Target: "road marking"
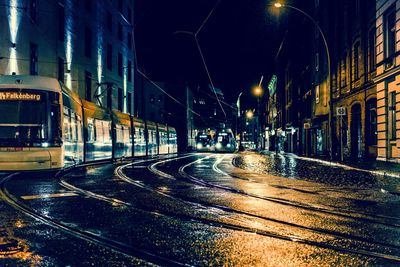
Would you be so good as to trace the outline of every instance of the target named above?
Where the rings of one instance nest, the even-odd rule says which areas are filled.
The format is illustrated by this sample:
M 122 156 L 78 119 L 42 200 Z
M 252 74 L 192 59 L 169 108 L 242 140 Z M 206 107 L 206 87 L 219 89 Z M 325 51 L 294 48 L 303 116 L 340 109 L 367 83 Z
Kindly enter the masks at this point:
M 78 195 L 78 194 L 71 192 L 67 192 L 69 193 L 59 193 L 51 194 L 35 195 L 25 196 L 21 196 L 22 199 L 27 200 L 41 199 L 48 198 L 65 197 L 79 196 Z

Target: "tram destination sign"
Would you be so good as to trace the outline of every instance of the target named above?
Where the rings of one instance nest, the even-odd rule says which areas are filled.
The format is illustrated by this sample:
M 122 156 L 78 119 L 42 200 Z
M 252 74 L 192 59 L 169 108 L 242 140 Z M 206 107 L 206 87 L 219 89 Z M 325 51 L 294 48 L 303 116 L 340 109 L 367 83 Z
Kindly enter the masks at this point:
M 41 99 L 41 95 L 39 94 L 23 92 L 1 92 L 0 90 L 0 101 L 16 101 L 14 100 L 23 101 L 40 101 Z

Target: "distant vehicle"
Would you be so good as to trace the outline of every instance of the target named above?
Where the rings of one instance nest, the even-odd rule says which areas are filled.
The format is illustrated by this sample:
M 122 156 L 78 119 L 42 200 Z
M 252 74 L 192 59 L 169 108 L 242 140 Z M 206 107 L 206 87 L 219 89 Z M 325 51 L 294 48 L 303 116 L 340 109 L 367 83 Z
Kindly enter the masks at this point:
M 218 152 L 234 152 L 238 149 L 237 148 L 236 140 L 232 131 L 228 129 L 224 129 L 222 130 L 218 130 L 215 137 L 215 151 Z
M 214 151 L 214 143 L 211 134 L 201 132 L 197 134 L 196 139 L 196 151 L 201 152 L 207 152 Z
M 0 170 L 29 170 L 58 169 L 85 162 L 91 162 L 95 161 L 173 153 L 177 153 L 177 141 L 175 128 L 143 120 L 121 112 L 104 108 L 93 103 L 80 99 L 78 95 L 55 79 L 46 77 L 23 75 L 6 75 L 0 77 Z

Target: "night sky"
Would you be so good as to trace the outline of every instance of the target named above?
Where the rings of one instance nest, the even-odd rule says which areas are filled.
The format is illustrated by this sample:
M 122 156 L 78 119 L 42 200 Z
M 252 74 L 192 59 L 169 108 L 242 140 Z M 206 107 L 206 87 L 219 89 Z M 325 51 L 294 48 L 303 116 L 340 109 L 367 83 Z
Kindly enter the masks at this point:
M 258 84 L 261 75 L 265 75 L 264 88 L 274 72 L 275 64 L 274 59 L 283 36 L 281 28 L 283 17 L 269 11 L 268 4 L 272 2 L 268 0 L 221 0 L 205 26 L 199 34 L 198 39 L 215 86 L 222 89 L 228 101 L 234 102 L 241 91 L 245 91 L 244 98 L 251 100 L 250 88 Z M 138 65 L 145 70 L 150 78 L 157 81 L 188 82 L 196 83 L 200 82 L 209 83 L 200 55 L 193 37 L 186 34 L 173 34 L 177 31 L 186 31 L 195 32 L 219 0 L 136 0 L 135 5 L 135 27 Z

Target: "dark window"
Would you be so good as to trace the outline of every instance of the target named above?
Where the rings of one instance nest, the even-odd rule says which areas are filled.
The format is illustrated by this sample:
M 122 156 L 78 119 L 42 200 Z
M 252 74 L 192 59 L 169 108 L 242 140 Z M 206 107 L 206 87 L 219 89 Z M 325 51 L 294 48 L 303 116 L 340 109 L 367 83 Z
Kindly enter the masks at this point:
M 31 43 L 30 46 L 30 74 L 33 75 L 38 75 L 38 45 L 33 43 Z
M 37 24 L 38 22 L 38 5 L 37 0 L 30 0 L 30 18 L 32 22 Z
M 84 3 L 85 11 L 89 12 L 89 14 L 92 10 L 92 0 L 85 0 Z
M 385 58 L 393 56 L 395 52 L 396 34 L 396 15 L 395 8 L 394 6 L 390 8 L 389 9 L 385 15 Z
M 112 15 L 111 13 L 107 11 L 106 20 L 107 29 L 111 32 L 112 32 Z
M 377 116 L 376 103 L 377 103 L 376 99 L 371 99 L 367 101 L 366 116 L 366 121 L 365 125 L 366 129 L 366 144 L 369 146 L 378 144 L 377 143 Z
M 123 109 L 123 93 L 122 88 L 118 88 L 118 110 L 122 111 Z
M 128 18 L 128 22 L 132 24 L 132 9 L 128 7 L 127 11 L 128 9 L 128 13 L 127 16 Z
M 129 92 L 127 94 L 127 113 L 132 113 L 132 94 L 133 93 Z
M 63 42 L 65 38 L 65 11 L 63 6 L 59 5 L 58 6 L 58 39 Z
M 132 50 L 132 34 L 129 32 L 127 32 L 127 45 L 130 50 Z
M 132 65 L 131 60 L 128 60 L 127 69 L 127 76 L 128 82 L 131 82 L 132 80 Z
M 357 42 L 354 46 L 353 56 L 354 68 L 354 78 L 356 81 L 359 77 L 359 67 L 360 69 L 359 62 L 360 62 L 359 58 L 361 53 L 360 52 L 360 42 Z
M 58 60 L 58 80 L 63 82 L 63 84 L 65 80 L 64 75 L 64 61 L 63 59 L 59 57 Z
M 112 53 L 113 55 L 112 50 L 112 46 L 111 44 L 107 44 L 107 54 L 106 61 L 107 69 L 112 70 Z
M 368 42 L 369 48 L 369 63 L 368 61 L 370 71 L 374 71 L 376 67 L 376 30 L 374 27 L 370 32 L 368 38 L 369 38 Z
M 347 84 L 347 66 L 346 62 L 347 58 L 346 52 L 343 56 L 341 64 L 341 68 L 340 77 L 341 75 L 340 83 L 341 87 L 345 87 Z
M 107 108 L 112 109 L 112 87 L 110 86 L 108 87 L 107 88 Z
M 118 38 L 121 42 L 123 39 L 123 28 L 121 23 L 118 23 Z
M 118 0 L 118 12 L 119 10 L 122 14 L 123 8 L 123 1 L 122 0 Z
M 86 71 L 85 71 L 85 93 L 86 97 L 85 97 L 87 101 L 91 101 L 92 99 L 92 74 L 90 72 Z
M 84 45 L 85 56 L 89 58 L 91 58 L 92 50 L 92 32 L 90 28 L 89 27 L 85 27 Z
M 123 61 L 122 54 L 120 53 L 118 53 L 118 75 L 121 76 L 122 76 L 123 70 Z
M 391 140 L 395 140 L 396 138 L 396 92 L 390 92 L 389 97 L 388 105 L 389 113 L 389 139 Z

